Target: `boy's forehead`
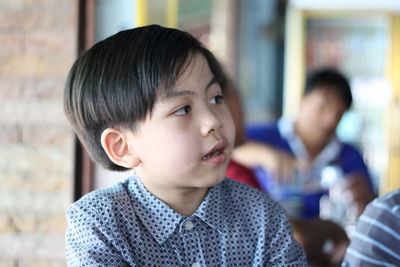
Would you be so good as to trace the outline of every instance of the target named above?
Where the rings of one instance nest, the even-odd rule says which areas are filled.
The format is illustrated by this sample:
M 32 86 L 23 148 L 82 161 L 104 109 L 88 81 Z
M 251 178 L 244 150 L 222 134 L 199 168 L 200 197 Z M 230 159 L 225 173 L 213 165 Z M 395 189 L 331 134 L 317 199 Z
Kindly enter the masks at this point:
M 214 84 L 218 83 L 217 79 L 213 74 L 208 81 L 203 85 L 205 86 L 201 85 L 196 90 L 194 86 L 193 87 L 189 86 L 189 87 L 182 88 L 178 86 L 172 86 L 169 90 L 165 89 L 161 90 L 160 94 L 158 94 L 157 101 L 167 101 L 176 97 L 183 96 L 187 96 L 199 94 L 197 90 L 201 90 L 208 91 L 209 88 Z M 200 84 L 196 84 L 196 86 L 198 85 Z
M 172 84 L 168 86 L 166 86 L 165 82 L 162 82 L 157 88 L 156 98 L 156 102 L 162 101 L 166 101 L 172 98 L 172 97 L 181 95 L 183 91 L 188 92 L 188 90 L 185 90 L 179 87 L 178 85 L 179 77 L 178 80 Z
M 192 71 L 196 56 L 198 54 L 197 52 L 194 54 L 188 55 L 184 60 L 173 69 L 166 71 L 162 76 L 159 84 L 156 90 L 158 96 L 163 97 L 174 91 L 179 90 L 178 86 L 185 76 L 188 76 L 188 72 Z
M 308 95 L 312 98 L 314 97 L 312 96 L 316 96 L 321 99 L 331 104 L 331 105 L 335 105 L 344 109 L 345 110 L 347 109 L 346 102 L 343 97 L 335 88 L 329 87 L 321 87 L 316 89 Z
M 204 86 L 208 87 L 211 80 L 216 80 L 215 76 L 210 67 L 208 62 L 205 57 L 201 53 L 197 52 L 192 56 L 188 57 L 183 65 L 170 76 L 166 76 L 160 83 L 157 89 L 157 95 L 161 98 L 167 97 L 172 94 L 176 93 L 183 90 L 190 90 L 194 88 L 194 86 L 199 85 L 200 79 L 205 78 L 210 79 L 205 82 Z

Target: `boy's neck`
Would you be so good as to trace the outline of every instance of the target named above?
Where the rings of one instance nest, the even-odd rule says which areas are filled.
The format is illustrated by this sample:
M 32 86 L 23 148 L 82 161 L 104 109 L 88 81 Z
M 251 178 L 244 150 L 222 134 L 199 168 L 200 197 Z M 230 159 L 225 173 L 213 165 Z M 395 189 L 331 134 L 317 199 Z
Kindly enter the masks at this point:
M 193 214 L 198 208 L 204 199 L 208 191 L 208 189 L 196 189 L 196 192 L 193 192 L 195 190 L 190 190 L 191 192 L 186 192 L 182 194 L 174 194 L 172 198 L 166 199 L 159 198 L 164 202 L 170 207 L 180 214 L 184 216 L 189 216 Z
M 186 189 L 178 188 L 166 188 L 164 187 L 160 188 L 141 179 L 142 183 L 146 188 L 149 191 L 155 196 L 166 204 L 178 213 L 184 216 L 189 216 L 193 214 L 198 208 L 204 199 L 208 191 L 208 188 L 190 188 Z

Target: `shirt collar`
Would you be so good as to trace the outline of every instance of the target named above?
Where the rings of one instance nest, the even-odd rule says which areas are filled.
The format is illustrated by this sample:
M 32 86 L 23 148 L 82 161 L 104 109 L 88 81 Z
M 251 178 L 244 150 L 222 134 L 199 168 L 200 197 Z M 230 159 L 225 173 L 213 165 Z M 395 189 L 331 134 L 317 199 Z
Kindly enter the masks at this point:
M 160 245 L 168 239 L 183 218 L 184 217 L 176 212 L 146 189 L 139 177 L 135 175 L 131 180 L 129 186 L 130 191 L 133 193 L 133 206 L 135 210 L 135 213 L 143 224 L 146 229 L 147 229 Z
M 283 117 L 278 122 L 278 129 L 281 135 L 287 140 L 290 147 L 295 157 L 300 158 L 304 158 L 309 159 L 310 157 L 302 141 L 299 136 L 295 133 L 294 128 L 294 121 Z M 315 167 L 327 165 L 329 164 L 338 158 L 342 146 L 340 141 L 337 138 L 335 134 L 323 149 L 312 162 L 311 165 Z
M 220 233 L 224 232 L 225 228 L 227 224 L 227 219 L 224 215 L 223 204 L 223 185 L 225 181 L 212 187 L 211 187 L 207 195 L 201 204 L 198 209 L 192 216 L 196 216 L 202 220 L 211 227 L 216 230 Z
M 133 195 L 134 202 L 133 204 L 136 214 L 146 229 L 147 229 L 160 245 L 166 241 L 180 224 L 186 217 L 176 212 L 146 189 L 139 177 L 136 175 L 130 179 L 129 188 Z M 222 232 L 226 223 L 226 219 L 223 215 L 222 204 L 222 197 L 221 184 L 211 187 L 205 198 L 197 210 L 190 216 L 196 216 L 210 226 L 220 232 Z

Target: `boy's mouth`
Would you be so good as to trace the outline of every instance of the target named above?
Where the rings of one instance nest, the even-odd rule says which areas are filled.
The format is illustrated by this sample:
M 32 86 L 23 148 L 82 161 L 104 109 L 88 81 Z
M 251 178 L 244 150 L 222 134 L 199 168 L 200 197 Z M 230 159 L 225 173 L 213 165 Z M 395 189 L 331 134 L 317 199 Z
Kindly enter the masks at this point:
M 212 159 L 216 159 L 211 161 L 213 162 L 211 163 L 218 163 L 221 161 L 225 161 L 225 156 L 224 151 L 227 145 L 225 141 L 222 141 L 213 147 L 209 153 L 202 157 L 202 160 L 209 161 Z
M 213 152 L 208 154 L 201 159 L 206 160 L 219 155 L 222 153 L 222 150 L 217 150 Z

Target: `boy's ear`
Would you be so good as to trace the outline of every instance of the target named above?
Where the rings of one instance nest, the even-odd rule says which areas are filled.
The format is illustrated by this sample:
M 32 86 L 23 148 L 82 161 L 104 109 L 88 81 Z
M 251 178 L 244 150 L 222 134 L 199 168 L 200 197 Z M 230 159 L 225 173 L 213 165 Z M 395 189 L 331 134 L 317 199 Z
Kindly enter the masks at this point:
M 114 163 L 120 166 L 130 169 L 136 167 L 140 164 L 140 160 L 134 150 L 129 140 L 127 131 L 111 128 L 107 128 L 102 132 L 101 137 L 101 142 L 102 146 L 110 160 Z

